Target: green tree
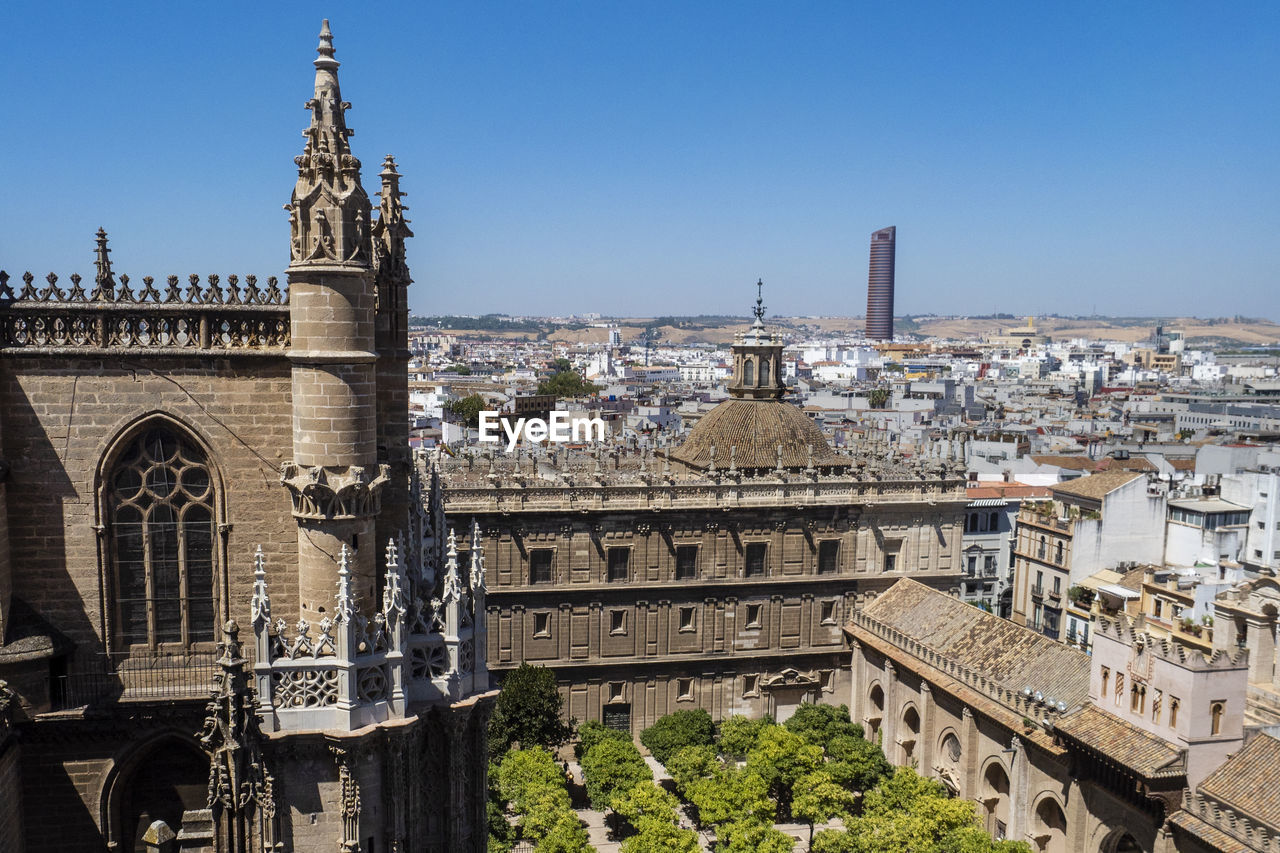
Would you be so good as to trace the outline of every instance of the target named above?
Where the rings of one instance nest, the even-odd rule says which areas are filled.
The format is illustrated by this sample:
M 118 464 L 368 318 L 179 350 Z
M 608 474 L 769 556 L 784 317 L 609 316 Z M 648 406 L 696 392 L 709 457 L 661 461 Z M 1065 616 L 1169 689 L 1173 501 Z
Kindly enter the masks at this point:
M 621 844 L 621 853 L 698 853 L 701 849 L 696 833 L 691 830 L 682 829 L 673 824 L 647 820 L 642 825 L 638 833 L 625 839 Z
M 652 772 L 633 743 L 629 740 L 606 738 L 598 742 L 585 753 L 581 761 L 588 796 L 593 808 L 602 811 L 611 807 L 614 795 L 618 792 L 633 789 L 639 782 L 652 780 Z
M 573 369 L 569 369 L 556 372 L 539 384 L 537 393 L 554 395 L 558 398 L 579 397 L 593 394 L 600 390 L 599 386 L 595 385 L 584 380 L 582 376 Z
M 535 846 L 536 853 L 590 853 L 594 849 L 590 843 L 587 833 L 573 811 L 566 812 Z
M 725 824 L 717 829 L 717 853 L 791 853 L 794 849 L 796 839 L 780 831 L 768 823 L 756 820 L 746 819 Z
M 540 746 L 524 749 L 514 749 L 507 752 L 498 767 L 497 778 L 498 791 L 503 800 L 510 802 L 517 812 L 524 812 L 528 806 L 526 800 L 531 792 L 541 788 L 549 787 L 563 789 L 565 779 L 562 771 L 548 750 Z
M 548 668 L 522 663 L 520 667 L 508 673 L 503 680 L 488 730 L 490 752 L 496 757 L 504 754 L 515 742 L 524 747 L 539 745 L 554 749 L 573 736 L 574 720 L 565 721 L 562 716 L 563 698 L 557 687 L 554 673 Z
M 442 372 L 449 373 L 453 373 L 457 375 L 470 375 L 472 372 L 469 366 L 461 364 L 453 364 L 442 369 Z
M 861 739 L 865 736 L 862 725 L 852 722 L 847 705 L 832 706 L 824 704 L 802 703 L 783 725 L 787 730 L 804 738 L 810 743 L 825 748 L 836 737 L 851 737 Z
M 893 772 L 893 768 L 887 760 L 879 746 L 861 737 L 843 735 L 832 739 L 827 745 L 828 760 L 824 768 L 837 783 L 854 792 L 865 792 L 875 787 L 880 780 Z
M 809 743 L 799 736 L 780 726 L 772 726 L 763 731 L 753 749 L 747 754 L 746 768 L 759 775 L 767 784 L 770 794 L 778 804 L 779 813 L 785 816 L 789 814 L 793 786 L 800 777 L 821 767 L 825 760 L 822 749 Z
M 706 710 L 699 708 L 673 712 L 660 718 L 651 726 L 641 732 L 640 741 L 660 764 L 666 765 L 672 754 L 681 748 L 689 746 L 710 746 L 714 741 L 714 725 L 710 716 Z
M 793 798 L 791 808 L 793 815 L 809 824 L 809 836 L 812 843 L 814 824 L 828 821 L 837 816 L 843 816 L 851 813 L 856 802 L 853 794 L 848 790 L 834 781 L 831 775 L 823 770 L 819 770 L 804 775 L 797 779 L 793 788 Z
M 540 786 L 532 789 L 525 798 L 525 806 L 522 812 L 521 826 L 525 837 L 536 841 L 548 835 L 561 823 L 565 816 L 574 814 L 568 794 L 563 786 L 557 787 Z
M 601 740 L 610 738 L 629 741 L 630 737 L 626 732 L 604 726 L 600 721 L 587 721 L 578 727 L 578 742 L 574 746 L 575 757 L 580 760 L 589 749 Z
M 477 428 L 481 411 L 485 410 L 487 405 L 484 399 L 478 394 L 474 394 L 452 401 L 448 405 L 449 412 L 455 415 L 469 428 Z
M 558 373 L 571 371 L 573 370 L 573 366 L 570 360 L 563 358 L 557 358 L 552 362 L 553 372 Z
M 766 729 L 775 725 L 770 717 L 752 718 L 740 715 L 734 715 L 721 722 L 716 746 L 721 755 L 733 757 L 744 757 L 755 745 L 761 733 Z
M 516 829 L 510 824 L 502 807 L 490 799 L 487 803 L 487 818 L 489 837 L 488 850 L 492 853 L 507 853 L 516 839 Z
M 676 751 L 665 764 L 665 768 L 671 777 L 679 794 L 687 798 L 688 787 L 696 780 L 709 777 L 718 766 L 715 750 L 710 746 L 686 746 Z
M 768 784 L 756 773 L 733 767 L 720 770 L 709 778 L 694 780 L 688 787 L 688 799 L 698 809 L 698 821 L 700 825 L 714 825 L 746 819 L 752 819 L 771 824 L 776 814 L 776 803 L 769 796 Z
M 630 788 L 617 791 L 612 797 L 611 807 L 616 815 L 637 830 L 644 821 L 653 821 L 669 824 L 675 823 L 679 801 L 671 794 L 649 781 L 644 781 L 636 784 Z

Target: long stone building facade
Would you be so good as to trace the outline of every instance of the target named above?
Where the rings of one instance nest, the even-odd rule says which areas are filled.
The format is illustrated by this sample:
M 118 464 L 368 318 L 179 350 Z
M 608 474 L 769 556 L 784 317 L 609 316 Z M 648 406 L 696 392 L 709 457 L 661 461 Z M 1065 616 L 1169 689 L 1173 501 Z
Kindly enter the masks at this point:
M 444 507 L 451 524 L 479 527 L 487 568 L 488 667 L 498 676 L 526 661 L 554 668 L 572 718 L 598 721 L 637 733 L 666 713 L 703 707 L 717 720 L 733 714 L 786 716 L 802 701 L 845 702 L 849 668 L 840 629 L 858 603 L 906 576 L 950 592 L 959 584 L 965 499 L 962 470 L 940 454 L 908 462 L 894 457 L 887 445 L 872 441 L 850 453 L 836 452 L 799 408 L 783 400 L 781 342 L 765 329 L 759 299 L 756 323 L 734 346 L 735 370 L 728 399 L 706 414 L 681 445 L 668 452 L 611 448 L 572 452 L 556 449 L 450 460 L 442 470 Z
M 290 204 L 288 280 L 227 275 L 132 279 L 116 270 L 104 231 L 98 233 L 93 276 L 0 277 L 0 851 L 20 851 L 245 850 L 481 851 L 485 846 L 485 727 L 492 699 L 482 658 L 485 633 L 483 549 L 472 545 L 460 563 L 454 534 L 444 528 L 437 468 L 429 457 L 411 458 L 407 442 L 407 228 L 395 161 L 384 161 L 376 211 L 361 183 L 361 164 L 351 151 L 332 38 L 326 21 L 314 61 L 315 85 Z
M 1273 851 L 1280 848 L 1280 822 L 1275 814 L 1274 774 L 1279 742 L 1267 729 L 1245 728 L 1249 657 L 1244 650 L 1208 654 L 1151 636 L 1124 615 L 1099 621 L 1092 656 L 907 579 L 854 613 L 844 631 L 853 654 L 849 701 L 854 716 L 894 763 L 909 765 L 944 783 L 954 795 L 974 800 L 989 833 L 1024 842 L 1045 853 L 1202 853 L 1206 851 Z

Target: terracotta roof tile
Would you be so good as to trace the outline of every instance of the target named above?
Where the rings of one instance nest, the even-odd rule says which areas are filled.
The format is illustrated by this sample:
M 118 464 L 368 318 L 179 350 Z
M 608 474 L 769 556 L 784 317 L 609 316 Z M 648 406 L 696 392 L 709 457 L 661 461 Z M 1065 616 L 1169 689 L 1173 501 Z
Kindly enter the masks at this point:
M 1233 808 L 1251 819 L 1264 823 L 1274 831 L 1280 831 L 1280 798 L 1276 792 L 1277 770 L 1280 766 L 1280 740 L 1267 734 L 1259 734 L 1253 738 L 1238 752 L 1207 777 L 1199 786 L 1199 793 Z
M 1008 620 L 1003 619 L 915 581 L 903 578 L 864 609 L 868 615 L 898 630 L 937 652 L 1015 692 L 1029 686 L 1065 703 L 1069 709 L 1087 702 L 1089 676 L 1087 655 Z
M 1183 750 L 1169 742 L 1145 731 L 1093 705 L 1087 705 L 1078 711 L 1067 715 L 1058 721 L 1055 728 L 1057 732 L 1130 769 L 1144 778 L 1151 779 L 1185 774 L 1186 770 Z
M 1051 488 L 1053 493 L 1101 500 L 1105 495 L 1143 475 L 1139 472 L 1119 470 L 1097 473 L 1056 485 Z

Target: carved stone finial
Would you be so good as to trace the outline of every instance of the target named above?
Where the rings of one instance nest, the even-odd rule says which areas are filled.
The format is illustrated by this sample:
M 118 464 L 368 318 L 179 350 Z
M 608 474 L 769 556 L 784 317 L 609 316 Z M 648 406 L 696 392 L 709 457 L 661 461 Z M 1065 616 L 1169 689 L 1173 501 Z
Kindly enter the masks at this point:
M 354 609 L 350 584 L 350 551 L 344 542 L 341 549 L 338 564 L 338 590 L 336 598 L 336 621 L 350 621 L 354 614 Z
M 383 612 L 389 624 L 398 624 L 397 619 L 402 621 L 407 610 L 404 598 L 403 582 L 404 570 L 399 553 L 399 549 L 394 538 L 389 538 L 385 553 L 385 577 L 383 595 Z
M 485 588 L 485 574 L 484 569 L 482 535 L 478 521 L 473 519 L 471 535 L 470 572 L 470 580 L 473 593 L 483 592 Z
M 368 269 L 372 264 L 370 236 L 370 202 L 360 182 L 360 161 L 352 155 L 348 140 L 352 133 L 345 124 L 345 112 L 351 105 L 342 100 L 337 73 L 340 63 L 335 59 L 331 33 L 327 21 L 323 24 L 317 49 L 314 95 L 305 105 L 312 113 L 310 125 L 304 133 L 306 140 L 302 154 L 296 158 L 298 177 L 290 204 L 285 207 L 290 219 L 291 239 L 291 266 L 312 264 L 353 266 Z
M 254 558 L 254 582 L 251 600 L 251 618 L 254 624 L 269 624 L 271 617 L 271 607 L 266 583 L 265 558 L 260 544 L 256 550 Z
M 454 530 L 450 527 L 447 539 L 446 560 L 446 570 L 442 595 L 442 601 L 447 604 L 461 600 L 462 593 L 457 556 L 456 538 Z
M 763 303 L 762 292 L 762 288 L 763 284 L 762 279 L 758 279 L 757 285 L 758 293 L 756 303 L 753 309 L 753 312 L 756 319 L 755 325 L 763 326 L 763 322 L 766 308 Z
M 96 233 L 95 265 L 96 269 L 94 299 L 112 299 L 114 295 L 115 282 L 109 255 L 111 251 L 108 247 L 108 236 L 101 226 Z

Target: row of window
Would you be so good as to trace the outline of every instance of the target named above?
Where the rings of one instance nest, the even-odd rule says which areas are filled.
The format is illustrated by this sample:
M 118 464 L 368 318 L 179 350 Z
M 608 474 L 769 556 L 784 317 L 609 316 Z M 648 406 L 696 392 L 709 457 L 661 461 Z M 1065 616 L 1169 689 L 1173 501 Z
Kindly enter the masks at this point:
M 1130 712 L 1142 716 L 1146 715 L 1148 685 L 1136 682 L 1130 685 L 1129 692 Z M 1211 735 L 1221 734 L 1225 711 L 1226 700 L 1212 700 L 1209 705 L 1211 728 Z M 1152 688 L 1151 713 L 1151 722 L 1161 725 L 1165 707 L 1163 690 Z M 1168 711 L 1168 726 L 1173 729 L 1177 727 L 1181 702 L 1178 697 L 1169 696 L 1167 705 Z M 1121 707 L 1125 691 L 1125 674 L 1116 671 L 1114 685 L 1114 704 Z M 1101 697 L 1106 698 L 1112 673 L 1107 666 L 1101 666 Z
M 536 638 L 543 639 L 552 637 L 552 620 L 553 612 L 549 611 L 533 612 L 533 628 L 532 635 Z M 629 609 L 610 609 L 609 614 L 609 632 L 611 636 L 625 635 L 627 631 Z M 697 630 L 697 606 L 681 606 L 677 608 L 679 632 L 692 632 Z M 744 628 L 753 630 L 762 628 L 763 604 L 749 603 L 745 605 L 745 617 Z M 824 625 L 837 625 L 837 600 L 832 600 L 820 601 L 820 623 Z
M 1173 506 L 1170 510 L 1170 520 L 1203 529 L 1212 530 L 1222 527 L 1243 526 L 1248 524 L 1251 511 L 1240 511 L 1203 513 Z
M 970 512 L 966 518 L 965 533 L 997 532 L 1000 530 L 1000 511 L 993 511 L 988 513 Z
M 695 679 L 691 677 L 676 678 L 676 702 L 696 702 L 695 689 Z M 757 674 L 742 674 L 742 698 L 758 697 L 761 692 L 761 676 Z M 626 683 L 621 681 L 607 683 L 606 702 L 611 703 L 625 702 Z M 834 688 L 834 670 L 825 669 L 818 671 L 818 684 L 820 691 L 829 692 Z
M 553 584 L 554 548 L 536 548 L 529 551 L 529 584 Z M 607 547 L 606 578 L 608 582 L 620 582 L 630 580 L 631 546 Z M 699 576 L 699 545 L 678 545 L 675 549 L 675 580 L 696 580 Z M 766 571 L 767 543 L 746 543 L 744 550 L 744 576 L 749 577 L 765 577 Z M 819 542 L 817 568 L 818 574 L 833 574 L 839 571 L 839 540 L 824 540 Z

